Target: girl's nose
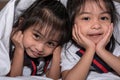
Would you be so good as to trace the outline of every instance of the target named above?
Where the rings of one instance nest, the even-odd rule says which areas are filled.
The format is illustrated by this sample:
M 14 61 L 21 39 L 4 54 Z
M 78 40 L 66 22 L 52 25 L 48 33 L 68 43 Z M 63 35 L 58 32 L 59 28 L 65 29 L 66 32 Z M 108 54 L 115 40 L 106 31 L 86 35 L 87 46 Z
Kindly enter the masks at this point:
M 44 47 L 44 43 L 38 43 L 40 44 L 36 44 L 36 50 L 40 52 L 43 51 Z
M 96 21 L 95 21 L 91 27 L 91 28 L 96 30 L 101 29 L 101 25 L 100 22 Z

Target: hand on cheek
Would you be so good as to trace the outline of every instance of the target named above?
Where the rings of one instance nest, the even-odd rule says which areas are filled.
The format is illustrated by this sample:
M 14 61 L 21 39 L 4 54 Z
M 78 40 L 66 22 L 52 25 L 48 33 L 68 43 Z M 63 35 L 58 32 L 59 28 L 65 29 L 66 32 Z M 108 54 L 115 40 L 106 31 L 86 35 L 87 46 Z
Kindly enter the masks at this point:
M 109 27 L 108 25 L 108 30 L 105 35 L 96 45 L 96 52 L 99 52 L 101 50 L 105 50 L 106 45 L 108 44 L 112 35 L 113 31 L 113 23 L 111 23 Z
M 58 46 L 58 48 L 57 46 L 53 52 L 53 56 L 56 56 L 56 58 L 60 57 L 61 53 L 61 48 L 62 50 L 61 46 Z
M 61 46 L 57 46 L 59 47 L 56 47 L 53 53 L 53 58 L 52 59 L 54 60 L 51 60 L 59 64 L 61 59 L 61 48 L 62 50 Z
M 95 48 L 95 44 L 93 43 L 94 42 L 84 36 L 81 32 L 80 26 L 78 26 L 75 24 L 73 28 L 73 33 L 72 31 L 73 39 L 73 40 L 77 42 L 77 44 L 78 44 L 86 49 Z
M 15 48 L 20 49 L 24 50 L 22 49 L 24 49 L 23 44 L 23 36 L 22 31 L 19 31 L 15 33 L 12 37 L 12 42 L 14 43 L 15 47 Z

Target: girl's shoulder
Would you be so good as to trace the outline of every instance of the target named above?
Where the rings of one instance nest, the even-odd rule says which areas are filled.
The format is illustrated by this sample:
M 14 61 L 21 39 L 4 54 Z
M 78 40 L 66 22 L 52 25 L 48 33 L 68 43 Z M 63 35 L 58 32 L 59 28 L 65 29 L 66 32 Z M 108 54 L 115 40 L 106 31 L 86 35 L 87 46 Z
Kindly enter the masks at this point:
M 74 65 L 78 62 L 80 58 L 76 53 L 79 49 L 77 46 L 70 41 L 71 42 L 69 42 L 66 44 L 64 46 L 62 50 L 61 57 L 61 64 L 62 68 L 61 66 L 61 71 L 69 70 L 70 69 L 73 67 L 74 67 Z
M 71 42 L 69 42 L 66 44 L 64 46 L 61 53 L 62 59 L 71 60 L 69 61 L 79 60 L 80 57 L 75 53 L 80 49 L 77 47 L 77 46 L 70 41 Z
M 62 53 L 74 53 L 80 49 L 75 45 L 75 44 L 70 41 L 68 43 L 64 45 L 62 49 Z

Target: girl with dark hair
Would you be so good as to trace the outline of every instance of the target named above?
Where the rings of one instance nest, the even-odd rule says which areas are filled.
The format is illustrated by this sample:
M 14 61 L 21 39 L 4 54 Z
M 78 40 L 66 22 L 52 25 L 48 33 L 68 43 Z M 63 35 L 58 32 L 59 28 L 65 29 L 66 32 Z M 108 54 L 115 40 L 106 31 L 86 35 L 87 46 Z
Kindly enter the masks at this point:
M 120 75 L 120 47 L 118 46 L 115 48 L 118 43 L 115 39 L 113 33 L 113 27 L 117 21 L 116 9 L 115 8 L 112 0 L 68 0 L 67 7 L 71 22 L 71 25 L 73 28 L 72 36 L 73 34 L 72 40 L 73 38 L 72 42 L 69 42 L 67 47 L 64 48 L 62 52 L 61 62 L 62 76 L 63 80 L 86 80 L 92 79 L 91 76 L 98 76 L 94 74 L 96 74 L 100 75 L 101 74 L 106 75 L 106 73 L 108 73 L 112 76 L 116 76 L 113 74 Z M 117 75 L 116 77 L 118 79 L 120 79 Z M 109 79 L 111 79 L 111 77 L 106 77 Z M 111 80 L 115 80 L 117 79 L 113 79 Z
M 54 0 L 36 0 L 19 18 L 17 22 L 14 24 L 12 33 L 11 34 L 11 42 L 12 42 L 11 46 L 13 46 L 10 52 L 11 54 L 11 69 L 9 75 L 10 76 L 32 75 L 39 75 L 41 76 L 46 74 L 47 77 L 55 79 L 58 79 L 60 75 L 60 54 L 62 45 L 70 40 L 71 36 L 71 29 L 69 25 L 70 21 L 69 20 L 68 14 L 66 9 L 60 1 Z M 14 52 L 13 50 L 14 47 Z

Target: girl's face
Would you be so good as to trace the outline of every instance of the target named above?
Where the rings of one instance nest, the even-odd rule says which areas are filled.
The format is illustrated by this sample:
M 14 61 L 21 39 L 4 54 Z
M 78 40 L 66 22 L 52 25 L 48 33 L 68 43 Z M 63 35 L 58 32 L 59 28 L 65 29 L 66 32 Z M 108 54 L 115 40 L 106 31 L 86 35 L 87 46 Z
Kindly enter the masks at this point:
M 53 53 L 54 50 L 58 44 L 58 42 L 56 36 L 51 38 L 49 37 L 47 37 L 46 33 L 46 29 L 43 29 L 40 31 L 39 27 L 35 27 L 34 25 L 32 26 L 23 32 L 23 37 L 24 35 L 23 40 L 23 44 L 25 48 L 25 50 L 30 57 L 35 58 L 41 57 L 45 57 Z
M 95 2 L 91 0 L 87 0 L 87 1 L 84 8 L 82 9 L 84 10 L 80 10 L 78 14 L 77 14 L 75 18 L 75 22 L 74 22 L 80 29 L 82 34 L 86 37 L 91 40 L 95 43 L 97 43 L 104 37 L 108 30 L 108 26 L 109 26 L 111 22 L 111 18 L 110 15 L 105 7 L 103 2 L 101 1 L 103 0 L 100 0 L 100 3 L 101 7 Z

